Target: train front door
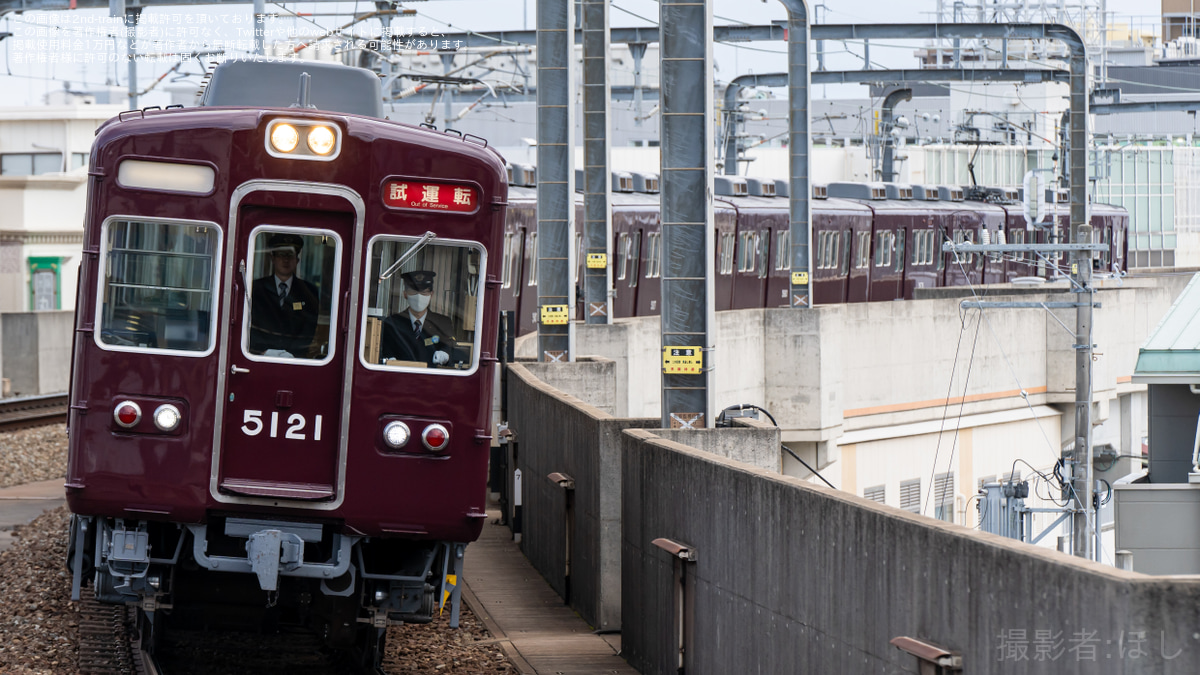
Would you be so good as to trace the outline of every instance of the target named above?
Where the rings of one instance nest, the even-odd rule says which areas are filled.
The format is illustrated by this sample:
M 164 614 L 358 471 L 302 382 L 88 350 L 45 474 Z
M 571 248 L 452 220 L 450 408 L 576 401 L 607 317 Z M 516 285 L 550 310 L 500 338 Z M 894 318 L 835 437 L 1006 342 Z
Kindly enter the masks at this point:
M 349 213 L 243 206 L 239 210 L 232 265 L 230 324 L 228 334 L 222 441 L 219 448 L 217 488 L 222 495 L 314 501 L 333 500 L 337 494 L 342 461 L 340 450 L 345 363 L 350 353 L 343 330 L 350 307 L 350 250 L 353 246 L 354 216 Z

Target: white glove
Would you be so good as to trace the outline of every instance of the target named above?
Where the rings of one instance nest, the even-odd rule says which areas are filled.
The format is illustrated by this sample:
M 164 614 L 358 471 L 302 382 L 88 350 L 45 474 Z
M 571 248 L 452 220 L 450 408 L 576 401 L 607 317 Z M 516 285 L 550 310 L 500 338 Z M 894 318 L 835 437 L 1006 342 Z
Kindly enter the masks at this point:
M 264 351 L 264 355 L 269 357 L 290 358 L 294 358 L 292 354 L 287 351 L 283 350 L 275 349 L 268 349 Z
M 433 356 L 433 363 L 439 366 L 447 364 L 449 360 L 449 355 L 442 351 L 436 351 Z

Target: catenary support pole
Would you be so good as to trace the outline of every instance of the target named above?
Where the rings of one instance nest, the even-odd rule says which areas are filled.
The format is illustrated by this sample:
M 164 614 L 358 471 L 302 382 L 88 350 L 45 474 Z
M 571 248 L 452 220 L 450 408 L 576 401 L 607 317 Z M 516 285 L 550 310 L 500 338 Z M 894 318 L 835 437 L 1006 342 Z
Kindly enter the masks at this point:
M 810 169 L 811 145 L 809 110 L 810 88 L 810 75 L 808 47 L 810 34 L 808 9 L 803 0 L 781 0 L 787 10 L 788 16 L 789 126 L 789 207 L 790 271 L 789 305 L 794 308 L 806 308 L 812 305 L 810 278 L 811 274 Z
M 541 361 L 573 361 L 573 331 L 569 318 L 574 305 L 574 289 L 570 279 L 574 256 L 570 242 L 574 212 L 572 120 L 572 57 L 574 37 L 574 0 L 537 0 L 537 142 L 538 177 L 537 192 L 537 213 L 538 225 L 537 258 L 539 323 L 538 328 L 538 354 Z
M 584 308 L 585 324 L 611 324 L 612 309 L 609 291 L 612 278 L 612 263 L 609 248 L 612 238 L 610 200 L 611 184 L 609 167 L 610 161 L 609 117 L 610 85 L 607 77 L 609 46 L 609 0 L 584 0 L 582 6 L 583 20 L 582 33 L 583 37 L 584 193 L 584 239 L 586 252 L 584 270 Z
M 265 23 L 266 19 L 265 4 L 265 0 L 254 0 L 253 5 L 254 22 L 253 23 L 254 45 L 254 53 L 259 56 L 265 55 Z
M 663 354 L 661 425 L 666 428 L 701 428 L 713 426 L 711 377 L 714 366 L 714 246 L 712 190 L 714 160 L 713 130 L 712 5 L 707 0 L 664 0 L 660 1 L 660 69 L 661 209 L 663 252 L 661 331 Z
M 891 131 L 894 126 L 895 116 L 894 109 L 899 102 L 912 100 L 912 90 L 908 88 L 900 88 L 889 93 L 885 98 L 881 108 L 881 130 L 884 135 L 881 167 L 882 181 L 887 182 L 895 182 L 894 158 L 895 138 Z
M 721 135 L 723 142 L 723 174 L 728 175 L 738 175 L 738 158 L 743 144 L 740 142 L 739 129 L 743 116 L 740 110 L 738 101 L 743 88 L 752 86 L 785 87 L 789 84 L 788 73 L 770 73 L 768 74 L 748 74 L 735 77 L 726 87 L 723 99 L 723 116 L 721 128 Z
M 634 68 L 634 123 L 636 127 L 642 126 L 643 119 L 643 101 L 642 68 L 643 60 L 647 47 L 647 43 L 629 43 L 628 46 L 633 62 Z
M 126 35 L 128 78 L 128 89 L 129 109 L 134 110 L 139 108 L 139 93 L 137 69 L 137 47 L 138 25 L 142 7 L 125 7 L 124 19 Z

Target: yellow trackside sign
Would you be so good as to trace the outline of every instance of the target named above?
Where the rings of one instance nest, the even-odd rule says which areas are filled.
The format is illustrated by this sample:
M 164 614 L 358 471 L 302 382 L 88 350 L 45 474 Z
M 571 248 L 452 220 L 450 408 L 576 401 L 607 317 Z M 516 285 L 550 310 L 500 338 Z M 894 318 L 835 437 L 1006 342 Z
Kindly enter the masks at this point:
M 791 277 L 791 281 L 792 285 L 808 285 L 809 281 L 809 274 L 806 272 L 792 272 Z
M 569 305 L 546 305 L 541 307 L 541 324 L 546 325 L 566 325 L 569 321 Z
M 607 267 L 607 257 L 605 253 L 589 253 L 587 256 L 587 268 L 592 269 L 603 269 Z
M 703 360 L 701 347 L 696 346 L 663 347 L 662 367 L 665 374 L 702 374 Z

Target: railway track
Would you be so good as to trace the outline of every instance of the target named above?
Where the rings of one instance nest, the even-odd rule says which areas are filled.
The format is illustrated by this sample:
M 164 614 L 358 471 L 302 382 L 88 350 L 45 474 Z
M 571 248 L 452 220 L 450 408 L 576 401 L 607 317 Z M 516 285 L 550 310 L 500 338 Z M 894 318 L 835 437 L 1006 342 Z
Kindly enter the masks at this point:
M 68 396 L 64 394 L 23 397 L 0 400 L 0 432 L 66 422 L 68 409 Z
M 135 608 L 128 606 L 102 604 L 89 594 L 85 594 L 79 613 L 79 657 L 78 664 L 80 675 L 163 675 L 153 657 L 140 649 L 140 642 L 135 629 L 137 613 Z
M 228 633 L 191 630 L 167 631 L 155 656 L 145 652 L 136 627 L 138 614 L 136 606 L 102 604 L 86 591 L 79 612 L 78 643 L 78 668 L 81 675 L 221 675 L 234 672 L 256 673 L 260 675 L 290 675 L 295 672 L 313 675 L 388 675 L 382 668 L 356 666 L 346 661 L 346 655 L 321 648 L 319 638 L 310 631 L 299 629 L 272 634 Z

